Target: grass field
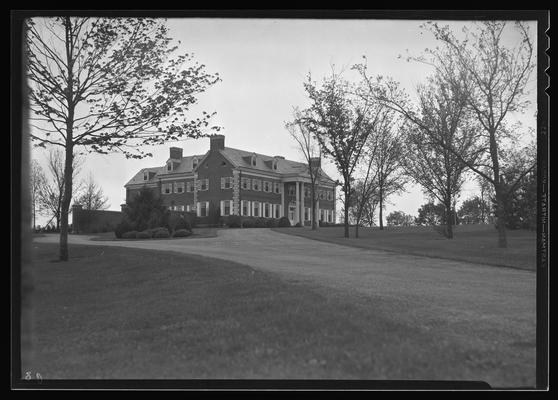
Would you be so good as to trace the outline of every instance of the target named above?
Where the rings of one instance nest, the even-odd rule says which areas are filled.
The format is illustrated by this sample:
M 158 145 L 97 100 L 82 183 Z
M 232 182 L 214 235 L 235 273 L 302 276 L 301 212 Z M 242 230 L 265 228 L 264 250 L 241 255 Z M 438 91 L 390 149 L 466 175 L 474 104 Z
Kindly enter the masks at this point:
M 359 238 L 355 238 L 355 228 L 351 226 L 349 239 L 343 237 L 344 231 L 343 227 L 323 227 L 314 232 L 308 228 L 279 228 L 275 231 L 333 243 L 368 249 L 375 249 L 391 251 L 404 254 L 409 254 L 448 259 L 531 270 L 536 270 L 536 239 L 535 232 L 523 230 L 508 231 L 508 249 L 501 249 L 497 247 L 497 231 L 492 225 L 460 225 L 455 227 L 454 239 L 448 240 L 436 232 L 430 227 L 388 227 L 383 230 L 375 227 L 371 228 L 360 228 Z
M 485 380 L 492 383 L 522 386 L 531 381 L 534 362 L 532 344 L 509 348 L 502 334 L 478 327 L 445 325 L 436 327 L 401 324 L 380 310 L 379 299 L 289 281 L 270 273 L 265 273 L 231 262 L 181 254 L 114 247 L 72 245 L 71 260 L 66 263 L 56 262 L 57 245 L 34 243 L 31 267 L 34 289 L 28 297 L 33 311 L 23 317 L 31 319 L 30 347 L 22 350 L 23 370 L 41 374 L 43 379 L 144 378 L 159 379 L 228 378 L 245 379 L 368 379 Z

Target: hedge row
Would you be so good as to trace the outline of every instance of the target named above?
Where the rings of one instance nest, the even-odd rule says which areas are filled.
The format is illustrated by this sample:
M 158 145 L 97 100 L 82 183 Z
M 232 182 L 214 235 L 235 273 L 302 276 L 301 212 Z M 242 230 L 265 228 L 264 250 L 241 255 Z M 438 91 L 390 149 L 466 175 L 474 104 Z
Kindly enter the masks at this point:
M 220 226 L 226 226 L 230 228 L 261 228 L 284 227 L 290 227 L 291 225 L 289 220 L 287 217 L 275 218 L 251 217 L 234 215 L 223 217 L 220 218 Z
M 171 234 L 167 228 L 163 227 L 159 227 L 138 232 L 136 231 L 131 231 L 123 233 L 121 237 L 125 239 L 133 239 L 131 238 L 140 239 L 161 238 L 178 237 L 187 237 L 191 235 L 193 231 L 186 229 L 177 229 Z

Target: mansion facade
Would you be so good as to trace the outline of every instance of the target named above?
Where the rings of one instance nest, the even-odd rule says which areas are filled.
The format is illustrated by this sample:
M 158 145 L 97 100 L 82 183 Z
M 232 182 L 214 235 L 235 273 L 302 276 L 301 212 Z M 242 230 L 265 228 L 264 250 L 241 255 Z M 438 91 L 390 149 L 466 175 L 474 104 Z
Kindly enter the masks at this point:
M 311 201 L 310 180 L 307 164 L 288 160 L 281 156 L 268 156 L 246 151 L 225 147 L 225 136 L 213 134 L 210 138 L 210 148 L 204 155 L 183 156 L 183 149 L 171 146 L 169 158 L 164 166 L 141 169 L 126 185 L 126 204 L 142 188 L 147 187 L 161 194 L 164 203 L 170 210 L 195 212 L 198 217 L 223 216 L 236 215 L 269 218 L 278 218 L 287 216 L 292 224 L 309 224 L 311 219 Z M 318 202 L 316 212 L 317 221 L 335 223 L 335 182 L 322 171 L 318 187 Z

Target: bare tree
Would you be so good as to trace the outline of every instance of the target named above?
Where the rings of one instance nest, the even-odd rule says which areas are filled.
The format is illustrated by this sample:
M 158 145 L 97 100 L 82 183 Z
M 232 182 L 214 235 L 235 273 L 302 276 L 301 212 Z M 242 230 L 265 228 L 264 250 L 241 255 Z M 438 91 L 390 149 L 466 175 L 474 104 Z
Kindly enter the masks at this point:
M 349 209 L 352 202 L 352 194 L 353 176 L 367 140 L 374 130 L 380 116 L 378 104 L 371 102 L 357 95 L 355 88 L 333 71 L 331 76 L 327 77 L 320 86 L 309 77 L 304 86 L 312 103 L 305 113 L 304 123 L 307 128 L 317 139 L 324 155 L 333 161 L 342 177 L 342 182 L 344 221 L 344 237 L 349 237 Z
M 528 27 L 522 22 L 514 22 L 515 31 L 519 36 L 519 43 L 512 48 L 504 44 L 503 37 L 510 23 L 503 21 L 484 21 L 475 25 L 474 29 L 464 28 L 465 39 L 459 40 L 449 28 L 435 23 L 425 24 L 424 28 L 432 33 L 442 46 L 427 50 L 426 55 L 415 59 L 433 65 L 440 74 L 445 77 L 449 84 L 455 84 L 453 70 L 457 68 L 467 86 L 466 94 L 468 105 L 482 128 L 483 134 L 482 138 L 487 150 L 488 171 L 466 160 L 462 160 L 472 170 L 492 185 L 494 189 L 496 207 L 495 211 L 498 234 L 498 247 L 507 248 L 506 221 L 506 203 L 523 178 L 536 168 L 536 161 L 527 166 L 510 182 L 504 181 L 501 167 L 502 159 L 501 150 L 507 139 L 505 124 L 510 113 L 524 111 L 529 103 L 524 99 L 530 76 L 535 66 L 534 50 Z M 458 154 L 457 150 L 447 146 L 451 150 Z
M 419 124 L 412 123 L 405 140 L 405 155 L 404 162 L 407 174 L 422 187 L 426 195 L 440 202 L 445 208 L 445 219 L 446 227 L 443 233 L 449 239 L 453 239 L 454 211 L 454 204 L 458 197 L 465 179 L 465 173 L 468 166 L 461 160 L 466 160 L 470 163 L 476 165 L 481 152 L 476 145 L 476 127 L 470 124 L 466 106 L 466 97 L 462 95 L 462 90 L 453 90 L 456 86 L 449 86 L 436 77 L 431 77 L 426 84 L 418 87 L 419 109 L 416 117 L 410 121 L 420 120 Z M 450 151 L 449 147 L 458 151 L 459 158 L 454 152 Z
M 42 212 L 42 205 L 40 201 L 40 196 L 43 189 L 46 183 L 46 177 L 42 168 L 36 160 L 32 160 L 31 165 L 30 190 L 32 206 L 33 229 L 36 230 L 36 214 Z
M 192 64 L 193 56 L 188 54 L 171 57 L 178 47 L 172 45 L 164 20 L 143 18 L 86 18 L 66 16 L 57 18 L 27 19 L 27 74 L 29 85 L 32 128 L 31 137 L 38 146 L 56 146 L 65 150 L 65 190 L 61 205 L 60 236 L 60 260 L 68 260 L 68 214 L 73 189 L 72 172 L 73 158 L 76 148 L 99 153 L 120 152 L 127 157 L 141 158 L 152 155 L 142 150 L 141 146 L 159 144 L 185 136 L 195 138 L 202 137 L 212 115 L 204 112 L 202 117 L 188 121 L 185 114 L 197 100 L 196 96 L 218 81 L 219 77 L 205 72 L 204 65 Z
M 81 205 L 85 210 L 103 210 L 109 207 L 108 201 L 108 197 L 105 196 L 101 187 L 96 183 L 92 174 L 90 173 L 84 183 L 83 182 L 84 189 L 75 201 L 76 203 Z
M 374 161 L 377 174 L 378 207 L 379 229 L 383 231 L 383 212 L 388 198 L 393 195 L 401 192 L 405 190 L 404 185 L 407 183 L 408 179 L 404 172 L 403 164 L 403 160 L 405 156 L 404 152 L 402 132 L 402 120 L 392 117 L 388 119 L 391 123 L 384 126 L 382 130 L 378 131 L 377 148 L 377 155 Z
M 60 229 L 60 225 L 62 217 L 62 213 L 63 201 L 65 193 L 67 179 L 65 177 L 65 171 L 64 154 L 61 150 L 55 149 L 50 149 L 47 162 L 48 174 L 47 178 L 43 182 L 38 193 L 38 200 L 41 212 L 55 220 L 56 230 Z M 73 174 L 72 181 L 79 173 L 79 169 L 82 164 L 82 159 L 78 157 L 73 157 L 72 174 Z M 72 198 L 79 188 L 76 184 L 74 186 L 70 197 Z
M 322 171 L 321 166 L 321 151 L 319 143 L 312 133 L 305 125 L 305 118 L 300 110 L 294 108 L 293 113 L 294 121 L 286 123 L 286 128 L 291 136 L 297 143 L 300 150 L 305 160 L 307 166 L 310 179 L 311 213 L 311 229 L 315 231 L 318 227 L 317 215 L 318 187 Z

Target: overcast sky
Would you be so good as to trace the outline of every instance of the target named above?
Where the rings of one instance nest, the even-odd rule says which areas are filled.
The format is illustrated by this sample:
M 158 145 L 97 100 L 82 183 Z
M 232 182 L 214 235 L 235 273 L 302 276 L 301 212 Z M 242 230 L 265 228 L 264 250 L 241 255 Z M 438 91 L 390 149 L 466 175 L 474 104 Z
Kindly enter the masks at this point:
M 226 146 L 252 151 L 268 155 L 282 155 L 289 159 L 302 161 L 295 144 L 284 127 L 284 123 L 291 119 L 292 106 L 304 107 L 308 101 L 302 84 L 309 72 L 318 81 L 331 72 L 331 64 L 338 70 L 346 67 L 345 78 L 356 79 L 355 71 L 350 71 L 350 66 L 361 61 L 364 54 L 367 58 L 370 74 L 390 75 L 410 92 L 431 72 L 427 66 L 408 62 L 397 57 L 408 49 L 412 54 L 418 54 L 428 47 L 437 45 L 429 33 L 420 34 L 419 24 L 424 21 L 382 20 L 284 20 L 262 19 L 212 19 L 182 18 L 167 20 L 171 37 L 180 40 L 179 51 L 193 53 L 197 61 L 206 65 L 207 72 L 218 72 L 223 80 L 199 97 L 199 104 L 194 111 L 218 112 L 213 123 L 224 128 Z M 82 171 L 83 178 L 91 171 L 109 199 L 110 209 L 119 210 L 125 198 L 124 185 L 140 168 L 163 165 L 168 157 L 168 147 L 173 146 L 183 147 L 185 155 L 205 153 L 209 147 L 209 139 L 178 141 L 151 148 L 154 157 L 141 160 L 127 160 L 121 155 L 87 155 Z M 385 215 L 394 210 L 400 210 L 415 215 L 418 209 L 425 201 L 419 188 L 410 185 L 408 193 L 389 199 Z M 524 115 L 519 117 L 525 125 L 535 128 L 536 93 L 535 76 L 531 84 L 533 107 Z M 340 178 L 333 165 L 326 164 L 325 171 L 334 178 Z M 461 199 L 475 193 L 475 185 L 467 184 Z M 45 154 L 34 149 L 32 156 L 44 164 Z M 466 22 L 444 22 L 459 30 Z M 534 41 L 536 34 L 536 22 L 531 22 L 530 28 Z M 511 44 L 516 43 L 514 35 L 509 35 L 504 39 Z

